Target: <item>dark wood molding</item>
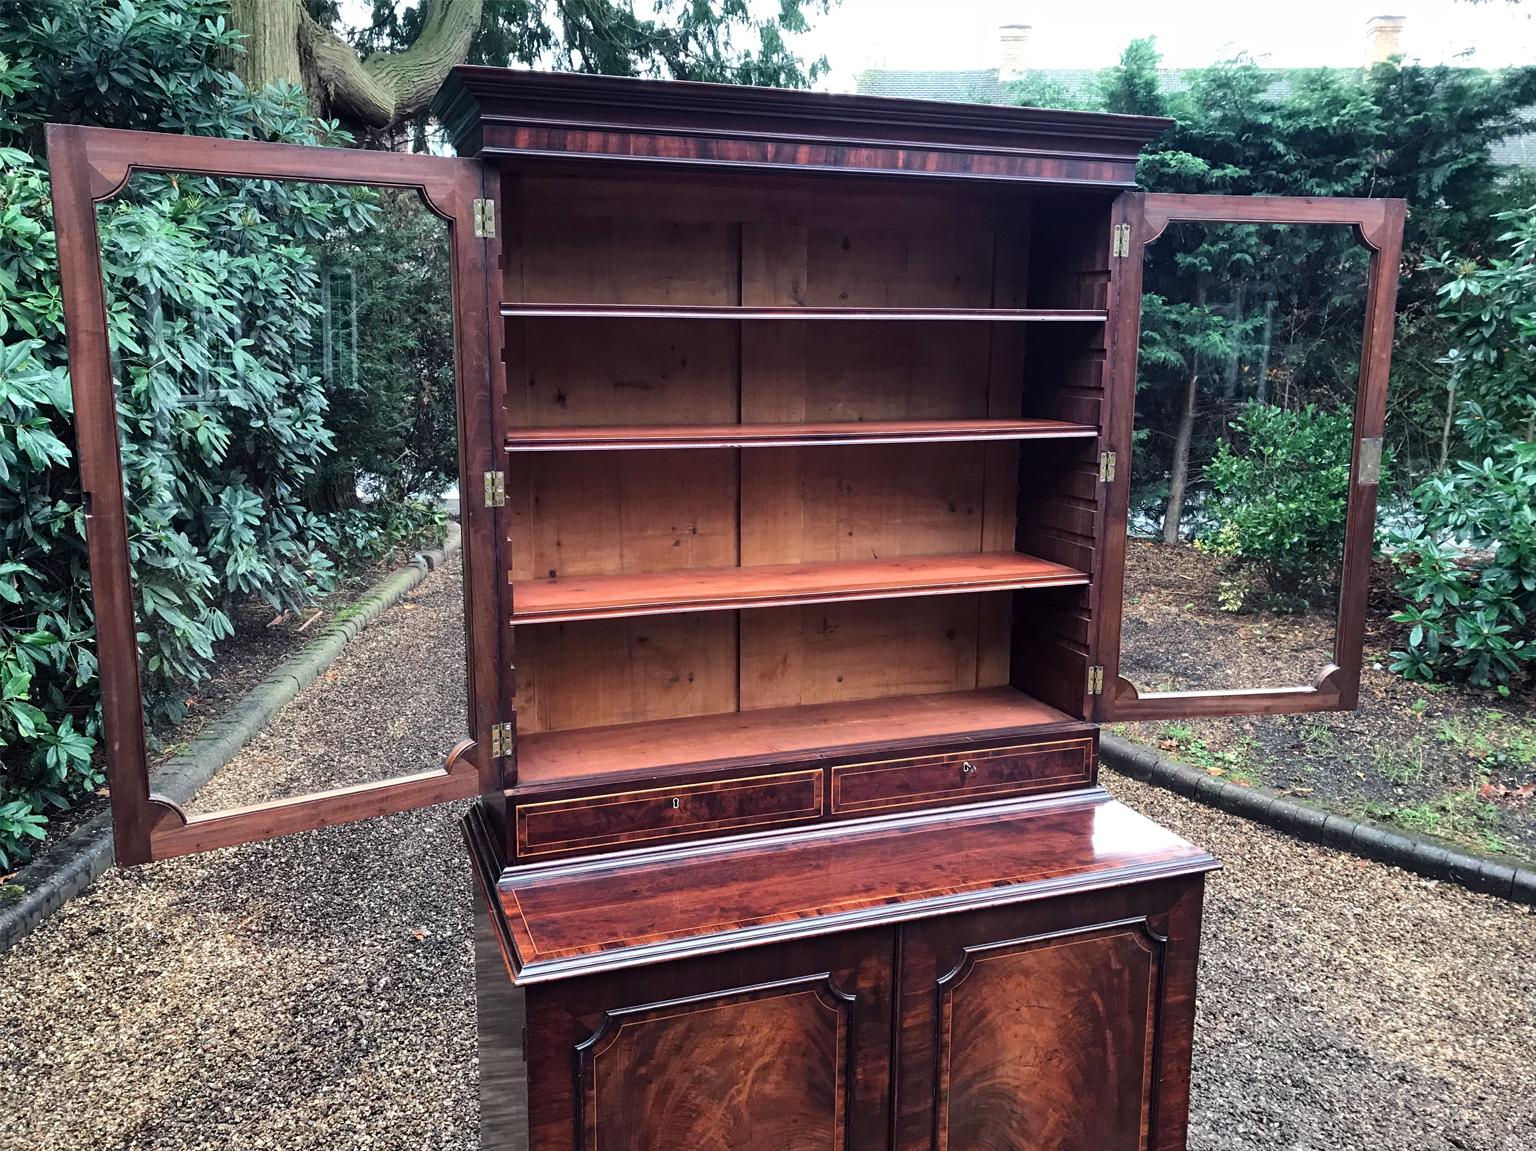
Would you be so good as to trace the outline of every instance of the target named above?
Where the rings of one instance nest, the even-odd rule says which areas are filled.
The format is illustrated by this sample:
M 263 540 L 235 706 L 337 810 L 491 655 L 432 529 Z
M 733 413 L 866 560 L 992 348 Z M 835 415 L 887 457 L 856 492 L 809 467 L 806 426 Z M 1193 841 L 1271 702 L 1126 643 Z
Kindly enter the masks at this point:
M 1353 432 L 1353 450 L 1338 611 L 1331 660 L 1319 669 L 1313 683 L 1280 688 L 1142 692 L 1120 674 L 1120 631 L 1124 608 L 1127 520 L 1130 492 L 1129 468 L 1110 489 L 1101 530 L 1104 556 L 1095 577 L 1098 602 L 1094 650 L 1104 678 L 1105 692 L 1096 698 L 1093 717 L 1101 721 L 1251 714 L 1284 714 L 1353 709 L 1358 701 L 1368 587 L 1379 482 L 1365 478 L 1361 468 L 1363 444 L 1382 437 L 1406 203 L 1398 199 L 1260 197 L 1130 193 L 1117 200 L 1115 220 L 1129 228 L 1129 255 L 1116 275 L 1110 339 L 1114 398 L 1102 442 L 1124 460 L 1132 459 L 1143 262 L 1146 248 L 1174 221 L 1204 222 L 1212 225 L 1249 223 L 1347 227 L 1371 251 Z
M 1167 937 L 1152 930 L 1146 916 L 1142 915 L 1036 934 L 1026 935 L 974 945 L 963 945 L 960 949 L 960 956 L 951 968 L 939 976 L 936 982 L 941 994 L 951 990 L 965 980 L 974 968 L 977 958 L 993 952 L 1051 941 L 1068 940 L 1088 934 L 1135 928 L 1145 941 L 1144 949 L 1153 954 L 1167 944 Z
M 1375 253 L 1389 244 L 1396 216 L 1404 209 L 1404 202 L 1387 198 L 1349 197 L 1302 197 L 1280 196 L 1149 194 L 1142 199 L 1144 231 L 1140 242 L 1148 245 L 1160 237 L 1170 222 L 1253 223 L 1305 225 L 1341 225 L 1351 227 L 1358 241 Z
M 414 189 L 447 226 L 452 247 L 455 374 L 458 386 L 461 491 L 473 493 L 480 478 L 503 458 L 504 428 L 496 423 L 490 382 L 493 309 L 488 279 L 495 255 L 473 229 L 474 201 L 482 196 L 482 168 L 476 161 L 54 124 L 46 130 L 75 411 L 75 424 L 97 633 L 104 726 L 118 863 L 132 864 L 217 848 L 501 789 L 501 765 L 477 749 L 489 748 L 504 696 L 498 638 L 502 612 L 497 535 L 488 510 L 467 497 L 462 504 L 470 707 L 468 739 L 449 751 L 443 769 L 233 811 L 191 816 L 166 798 L 150 795 L 116 411 L 95 207 L 119 193 L 133 172 L 164 172 Z
M 702 83 L 660 83 L 634 79 L 461 66 L 449 77 L 433 106 L 461 154 L 553 161 L 583 159 L 750 169 L 817 169 L 831 172 L 1031 182 L 1072 186 L 1133 186 L 1135 160 L 1142 146 L 1171 125 L 1165 119 L 885 98 Z
M 426 206 L 450 225 L 460 218 L 466 177 L 477 186 L 479 167 L 474 161 L 413 154 L 324 147 L 49 123 L 45 131 L 50 158 L 55 149 L 80 152 L 87 177 L 86 193 L 94 204 L 114 199 L 135 172 L 166 172 L 238 178 L 253 178 L 418 189 Z

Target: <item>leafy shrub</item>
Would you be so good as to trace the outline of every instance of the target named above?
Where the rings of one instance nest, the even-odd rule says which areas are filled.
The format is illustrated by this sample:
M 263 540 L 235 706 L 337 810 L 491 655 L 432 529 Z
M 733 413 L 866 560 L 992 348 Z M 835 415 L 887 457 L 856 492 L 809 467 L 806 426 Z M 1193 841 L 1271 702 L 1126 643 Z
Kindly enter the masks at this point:
M 339 511 L 327 518 L 333 537 L 332 545 L 342 567 L 356 568 L 388 561 L 403 551 L 421 545 L 424 541 L 441 539 L 447 516 L 440 502 L 423 499 L 409 499 L 401 501 L 387 501 Z
M 1392 618 L 1410 628 L 1406 649 L 1392 652 L 1392 669 L 1408 678 L 1429 681 L 1441 678 L 1464 679 L 1476 686 L 1493 686 L 1505 694 L 1536 658 L 1536 444 L 1510 439 L 1501 442 L 1482 461 L 1465 461 L 1419 485 L 1412 497 L 1424 523 L 1394 535 L 1393 544 L 1401 574 L 1398 588 L 1408 605 Z
M 320 248 L 333 287 L 332 300 L 345 297 L 349 304 L 337 325 L 367 337 L 351 341 L 352 362 L 326 373 L 327 425 L 335 434 L 335 450 L 322 461 L 317 479 L 317 504 L 328 507 L 351 507 L 361 486 L 377 501 L 393 503 L 415 496 L 440 494 L 458 475 L 456 386 L 454 363 L 449 235 L 446 224 L 412 192 L 381 191 L 378 205 L 381 227 L 332 233 Z
M 1509 225 L 1499 239 L 1508 246 L 1506 255 L 1489 260 L 1487 266 L 1447 254 L 1426 264 L 1431 269 L 1451 273 L 1439 289 L 1441 317 L 1451 321 L 1451 346 L 1439 362 L 1448 368 L 1447 407 L 1457 415 L 1455 423 L 1475 459 L 1507 438 L 1536 441 L 1536 388 L 1531 367 L 1536 360 L 1536 209 L 1535 205 L 1518 211 L 1497 213 L 1494 218 Z
M 1204 475 L 1212 493 L 1205 506 L 1215 525 L 1199 536 L 1198 545 L 1227 561 L 1229 575 L 1222 588 L 1222 604 L 1228 611 L 1251 607 L 1255 590 L 1262 590 L 1267 607 L 1280 608 L 1326 603 L 1336 592 L 1344 544 L 1352 444 L 1352 417 L 1346 412 L 1329 412 L 1310 405 L 1295 410 L 1251 402 L 1231 424 L 1232 442 L 1222 441 Z
M 1459 414 L 1455 424 L 1474 456 L 1431 477 L 1415 490 L 1413 500 L 1423 518 L 1422 527 L 1398 533 L 1393 542 L 1401 574 L 1398 589 L 1408 603 L 1393 619 L 1409 627 L 1407 647 L 1393 654 L 1392 669 L 1414 680 L 1459 679 L 1508 693 L 1536 658 L 1536 394 L 1536 208 L 1496 214 L 1509 228 L 1500 238 L 1506 253 L 1482 262 L 1446 255 L 1428 266 L 1449 274 L 1439 290 L 1442 317 L 1451 321 L 1451 346 L 1441 361 L 1449 369 L 1446 404 Z

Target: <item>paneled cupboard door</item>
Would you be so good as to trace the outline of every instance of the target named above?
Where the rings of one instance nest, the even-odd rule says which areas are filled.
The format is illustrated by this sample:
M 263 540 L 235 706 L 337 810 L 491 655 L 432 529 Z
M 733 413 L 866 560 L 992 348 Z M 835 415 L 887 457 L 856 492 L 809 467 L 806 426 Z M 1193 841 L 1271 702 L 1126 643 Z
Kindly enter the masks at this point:
M 529 1151 L 878 1151 L 888 1146 L 890 1093 L 892 931 L 873 929 L 527 988 Z
M 1357 702 L 1377 496 L 1383 465 L 1383 427 L 1405 204 L 1401 200 L 1128 194 L 1117 200 L 1112 219 L 1111 395 L 1100 472 L 1107 489 L 1097 603 L 1097 656 L 1088 689 L 1093 718 L 1101 721 L 1352 709 Z
M 898 977 L 896 1151 L 1177 1151 L 1184 1149 L 1202 882 L 1197 878 L 1112 890 L 1101 895 L 1002 908 L 902 928 Z
M 494 467 L 504 418 L 492 399 L 490 371 L 497 355 L 489 276 L 498 255 L 484 225 L 483 169 L 471 160 L 52 125 L 47 131 L 92 588 L 117 861 L 132 865 L 502 789 L 490 736 L 502 697 L 495 513 L 476 497 Z M 444 457 L 440 487 L 459 482 L 465 573 L 464 739 L 454 746 L 410 748 L 419 768 L 404 777 L 389 755 L 413 735 L 337 707 L 335 745 L 305 749 L 305 770 L 279 769 L 277 779 L 177 801 L 152 793 L 142 684 L 165 671 L 186 634 L 186 581 L 156 581 L 167 564 L 228 548 L 207 578 L 249 603 L 271 589 L 239 553 L 239 533 L 272 533 L 277 545 L 302 549 L 288 570 L 324 571 L 323 538 L 289 471 L 279 483 L 263 483 L 263 464 L 274 449 L 298 453 L 316 470 L 328 457 L 305 447 L 345 433 L 350 406 L 379 385 L 402 385 L 406 396 L 440 388 L 443 400 L 426 421 L 455 401 L 457 427 L 417 424 Z M 410 341 L 378 317 L 404 300 L 414 309 Z M 361 471 L 338 483 L 340 504 L 380 477 Z M 215 586 L 196 605 L 217 631 L 221 590 Z M 191 482 L 168 463 L 196 461 Z

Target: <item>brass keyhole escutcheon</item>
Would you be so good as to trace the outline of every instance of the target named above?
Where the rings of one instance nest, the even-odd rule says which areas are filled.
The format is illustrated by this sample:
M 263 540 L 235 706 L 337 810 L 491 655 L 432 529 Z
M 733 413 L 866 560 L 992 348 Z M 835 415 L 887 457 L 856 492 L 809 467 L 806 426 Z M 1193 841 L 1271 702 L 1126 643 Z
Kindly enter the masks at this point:
M 679 798 L 674 797 L 671 801 L 671 807 L 675 810 L 680 809 L 681 802 Z
M 975 764 L 968 760 L 962 762 L 961 769 L 963 774 L 969 775 L 974 773 L 977 769 Z

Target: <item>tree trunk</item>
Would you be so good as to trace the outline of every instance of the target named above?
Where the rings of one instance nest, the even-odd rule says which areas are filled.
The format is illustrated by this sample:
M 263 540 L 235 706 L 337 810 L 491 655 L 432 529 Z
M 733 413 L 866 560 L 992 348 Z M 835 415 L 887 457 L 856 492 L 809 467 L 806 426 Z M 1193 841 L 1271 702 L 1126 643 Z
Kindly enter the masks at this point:
M 1444 470 L 1448 462 L 1448 456 L 1456 406 L 1456 397 L 1457 383 L 1454 372 L 1448 383 L 1448 387 L 1445 416 L 1443 423 L 1437 471 Z
M 241 51 L 230 53 L 227 65 L 252 91 L 276 82 L 303 83 L 304 79 L 299 50 L 301 22 L 306 19 L 299 0 L 228 0 L 229 23 L 244 34 Z
M 231 67 L 253 89 L 281 79 L 302 84 L 314 109 L 321 115 L 336 117 L 352 128 L 378 132 L 396 125 L 424 110 L 451 69 L 465 60 L 481 21 L 483 0 L 428 0 L 430 7 L 420 35 L 406 51 L 376 54 L 361 62 L 352 47 L 308 16 L 298 0 L 230 0 L 230 23 L 245 34 L 246 52 L 233 56 Z
M 1184 400 L 1176 433 L 1170 477 L 1169 493 L 1163 523 L 1163 543 L 1176 544 L 1180 538 L 1179 529 L 1187 488 L 1192 439 L 1197 404 L 1199 373 L 1190 373 L 1186 384 Z
M 1266 293 L 1264 305 L 1265 318 L 1263 330 L 1263 340 L 1261 357 L 1257 377 L 1256 403 L 1264 404 L 1268 403 L 1268 373 L 1270 368 L 1273 330 L 1273 319 L 1276 302 L 1276 290 L 1272 289 Z
M 1242 341 L 1240 337 L 1242 326 L 1246 319 L 1247 283 L 1239 283 L 1235 288 L 1231 325 L 1232 334 L 1231 345 L 1224 372 L 1223 385 L 1223 400 L 1229 405 L 1235 402 L 1237 395 L 1237 387 L 1242 359 Z

